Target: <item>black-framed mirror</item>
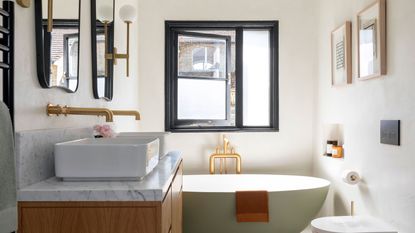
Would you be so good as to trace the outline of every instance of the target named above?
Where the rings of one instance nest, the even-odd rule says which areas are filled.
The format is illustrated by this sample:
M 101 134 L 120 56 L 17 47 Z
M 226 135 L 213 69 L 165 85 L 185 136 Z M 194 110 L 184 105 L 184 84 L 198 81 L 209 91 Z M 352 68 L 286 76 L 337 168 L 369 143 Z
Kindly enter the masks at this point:
M 63 89 L 68 92 L 73 93 L 78 89 L 79 81 L 80 20 L 80 0 L 67 0 L 63 1 L 45 0 L 35 0 L 35 20 L 36 42 L 37 66 L 38 79 L 42 88 L 51 88 L 55 87 Z
M 92 62 L 92 72 L 93 90 L 94 98 L 99 99 L 104 99 L 111 102 L 113 95 L 113 86 L 114 64 L 112 59 L 107 59 L 107 54 L 112 54 L 114 46 L 114 12 L 115 0 L 91 0 L 91 40 Z

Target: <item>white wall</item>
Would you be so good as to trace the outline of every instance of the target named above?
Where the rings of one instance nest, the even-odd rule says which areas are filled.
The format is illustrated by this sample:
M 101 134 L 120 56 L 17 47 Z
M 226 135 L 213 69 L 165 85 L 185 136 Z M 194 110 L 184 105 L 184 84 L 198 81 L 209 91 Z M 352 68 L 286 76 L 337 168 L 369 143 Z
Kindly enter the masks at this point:
M 301 0 L 263 0 L 259 1 L 241 0 L 212 0 L 207 2 L 200 0 L 139 0 L 138 5 L 138 22 L 132 30 L 132 51 L 138 51 L 138 56 L 133 52 L 131 78 L 125 78 L 124 61 L 116 67 L 114 101 L 110 103 L 92 98 L 91 81 L 89 1 L 82 1 L 80 84 L 77 94 L 69 94 L 57 89 L 41 89 L 37 81 L 34 27 L 34 9 L 16 8 L 16 130 L 86 126 L 97 123 L 96 117 L 77 116 L 61 117 L 46 117 L 45 106 L 49 102 L 76 106 L 130 108 L 139 109 L 143 119 L 138 123 L 128 118 L 117 118 L 119 131 L 135 130 L 139 127 L 142 131 L 164 131 L 164 20 L 280 20 L 280 133 L 233 133 L 229 137 L 243 157 L 243 168 L 245 172 L 309 174 L 314 159 L 314 174 L 333 181 L 332 190 L 322 214 L 348 214 L 348 201 L 355 200 L 358 214 L 369 214 L 381 217 L 399 227 L 401 233 L 412 233 L 411 223 L 415 217 L 415 196 L 413 189 L 415 174 L 413 153 L 415 145 L 411 144 L 415 130 L 413 119 L 415 92 L 413 92 L 415 67 L 415 34 L 413 27 L 415 16 L 415 2 L 411 0 L 388 0 L 388 75 L 382 78 L 366 81 L 356 81 L 347 87 L 332 88 L 330 84 L 330 31 L 346 20 L 352 20 L 355 24 L 355 14 L 372 0 L 321 0 L 317 1 Z M 168 148 L 183 150 L 186 173 L 207 173 L 207 159 L 218 141 L 218 134 L 204 133 L 200 134 L 172 134 L 167 142 Z M 324 140 L 323 126 L 331 123 L 343 124 L 346 147 L 346 157 L 344 161 L 320 157 Z M 402 147 L 397 147 L 379 144 L 379 123 L 381 119 L 402 119 Z M 347 186 L 340 181 L 340 172 L 346 168 L 359 170 L 365 179 L 358 187 Z M 116 38 L 119 50 L 124 51 L 123 38 Z M 355 28 L 352 44 L 356 45 Z M 138 1 L 128 0 L 134 5 Z M 353 50 L 356 59 L 356 46 Z
M 36 60 L 34 18 L 34 5 L 32 0 L 32 6 L 28 9 L 20 7 L 16 5 L 15 40 L 16 45 L 15 62 L 16 66 L 15 73 L 15 109 L 16 131 L 36 129 L 87 126 L 91 126 L 97 123 L 104 123 L 104 119 L 90 116 L 47 117 L 45 110 L 48 103 L 82 107 L 107 107 L 117 109 L 138 109 L 138 96 L 137 92 L 138 86 L 138 66 L 131 66 L 131 74 L 129 78 L 125 78 L 125 62 L 121 61 L 115 69 L 114 82 L 114 100 L 109 103 L 103 100 L 97 100 L 93 98 L 92 90 L 91 57 L 90 24 L 90 1 L 81 1 L 81 29 L 80 52 L 80 81 L 78 91 L 74 94 L 69 94 L 59 89 L 42 89 L 38 82 L 36 68 Z M 116 121 L 114 124 L 120 131 L 132 131 L 137 130 L 139 123 L 132 118 L 128 117 L 115 117 Z M 119 48 L 119 52 L 125 52 L 125 40 L 126 30 L 124 24 L 120 23 L 117 26 L 117 32 L 115 36 L 116 44 Z M 133 24 L 131 31 L 131 48 L 132 52 L 131 63 L 136 65 L 137 61 L 137 24 Z M 137 1 L 131 0 L 123 0 L 127 3 L 137 6 Z
M 164 20 L 280 20 L 280 133 L 236 133 L 229 136 L 231 141 L 243 158 L 243 171 L 248 172 L 309 174 L 311 169 L 313 97 L 313 86 L 315 63 L 316 27 L 316 5 L 314 1 L 304 0 L 263 0 L 259 1 L 243 0 L 213 0 L 209 1 L 199 0 L 183 0 L 179 1 L 165 0 L 139 0 L 139 69 L 140 85 L 139 90 L 140 110 L 142 114 L 141 129 L 145 131 L 164 131 Z M 171 135 L 167 141 L 168 149 L 179 149 L 184 153 L 185 173 L 208 173 L 208 158 L 218 142 L 219 134 L 209 133 L 184 133 Z
M 415 2 L 411 0 L 388 0 L 387 38 L 388 48 L 388 75 L 381 78 L 365 81 L 356 80 L 356 68 L 353 73 L 354 77 L 353 84 L 346 87 L 331 88 L 330 53 L 330 31 L 347 20 L 353 20 L 353 65 L 357 68 L 356 39 L 356 13 L 372 2 L 371 0 L 321 0 L 320 17 L 318 24 L 318 77 L 316 81 L 316 97 L 314 159 L 314 174 L 328 179 L 333 182 L 331 193 L 322 214 L 327 215 L 335 214 L 340 215 L 348 214 L 350 200 L 356 201 L 356 208 L 357 214 L 368 214 L 376 216 L 394 224 L 403 233 L 414 233 L 415 205 L 414 182 L 415 174 L 413 153 L 415 146 L 413 142 L 415 133 L 414 114 L 415 107 L 414 103 L 415 69 L 415 33 L 414 29 L 415 15 Z M 321 157 L 324 140 L 324 124 L 338 123 L 343 125 L 346 148 L 346 156 L 344 161 Z M 380 123 L 381 119 L 398 119 L 402 121 L 401 128 L 402 146 L 398 147 L 380 144 Z M 340 177 L 341 172 L 347 168 L 354 169 L 360 171 L 364 179 L 362 184 L 356 187 L 349 186 L 341 182 Z

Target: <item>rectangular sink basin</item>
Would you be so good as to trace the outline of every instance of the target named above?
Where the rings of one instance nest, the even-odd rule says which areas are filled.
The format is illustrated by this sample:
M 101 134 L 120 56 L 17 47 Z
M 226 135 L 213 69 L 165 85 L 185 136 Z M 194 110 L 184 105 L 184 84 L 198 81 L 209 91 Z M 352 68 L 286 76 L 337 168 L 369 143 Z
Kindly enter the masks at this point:
M 139 139 L 146 138 L 157 138 L 160 140 L 159 143 L 160 144 L 159 151 L 159 159 L 161 160 L 168 152 L 166 149 L 166 143 L 165 143 L 167 138 L 170 134 L 170 132 L 120 132 L 117 136 L 117 138 L 126 138 L 124 137 L 131 138 L 135 138 Z
M 56 176 L 66 181 L 92 181 L 133 180 L 140 180 L 157 166 L 159 159 L 159 139 L 155 138 L 89 138 L 62 143 L 55 144 L 55 168 Z

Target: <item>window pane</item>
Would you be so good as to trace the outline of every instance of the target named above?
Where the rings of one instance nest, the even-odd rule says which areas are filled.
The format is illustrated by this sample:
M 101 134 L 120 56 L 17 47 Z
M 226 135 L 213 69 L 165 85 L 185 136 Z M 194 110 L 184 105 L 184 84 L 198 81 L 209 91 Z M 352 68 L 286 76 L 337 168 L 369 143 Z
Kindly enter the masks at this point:
M 65 42 L 65 38 L 78 33 L 79 31 L 78 29 L 64 28 L 54 28 L 51 34 L 51 46 L 50 50 L 51 54 L 50 79 L 50 86 L 64 86 L 70 88 L 66 79 L 70 77 L 70 63 L 69 65 L 70 59 L 70 47 L 65 48 L 65 43 L 67 43 L 66 46 L 70 46 L 67 40 Z M 73 49 L 72 51 L 78 53 L 77 49 Z M 73 41 L 71 41 L 71 45 L 73 45 Z M 65 59 L 65 54 L 67 56 Z
M 270 35 L 268 30 L 245 30 L 243 33 L 243 122 L 244 126 L 270 126 L 270 40 Z
M 178 54 L 178 68 L 179 76 L 194 77 L 219 78 L 226 78 L 226 41 L 225 39 L 201 37 L 197 36 L 191 36 L 179 35 L 178 38 L 179 47 Z
M 193 30 L 188 32 L 203 33 L 207 33 L 213 35 L 217 35 L 226 36 L 230 38 L 230 40 L 231 46 L 230 44 L 231 50 L 229 55 L 230 57 L 230 66 L 228 72 L 229 73 L 230 73 L 231 84 L 230 89 L 230 123 L 229 121 L 230 126 L 235 126 L 236 124 L 236 81 L 237 83 L 235 71 L 236 55 L 236 31 L 227 29 L 225 30 L 216 30 L 218 29 L 213 30 L 209 29 L 209 30 L 204 29 L 206 30 Z
M 69 37 L 67 43 L 68 43 L 67 47 L 68 49 L 67 54 L 68 52 L 68 67 L 69 77 L 77 77 L 78 75 L 78 47 L 79 49 L 78 42 L 78 35 Z
M 105 64 L 107 61 L 105 58 L 105 35 L 100 33 L 101 34 L 97 34 L 96 38 L 97 48 L 97 76 L 100 77 L 105 77 Z
M 178 79 L 178 120 L 226 120 L 226 81 L 187 79 Z

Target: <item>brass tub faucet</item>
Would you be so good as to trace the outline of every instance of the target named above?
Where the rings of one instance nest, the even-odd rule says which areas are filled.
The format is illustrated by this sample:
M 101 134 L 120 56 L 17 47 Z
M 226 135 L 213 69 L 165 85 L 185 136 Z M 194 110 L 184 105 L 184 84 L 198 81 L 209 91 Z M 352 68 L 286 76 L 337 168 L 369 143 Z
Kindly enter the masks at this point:
M 236 161 L 236 174 L 240 174 L 241 172 L 241 156 L 235 152 L 234 148 L 230 148 L 229 145 L 229 140 L 225 137 L 223 137 L 223 147 L 222 149 L 218 147 L 216 148 L 216 152 L 211 155 L 209 161 L 209 170 L 210 174 L 214 174 L 216 169 L 215 168 L 215 161 L 216 159 L 220 159 L 220 168 L 219 170 L 220 174 L 224 174 L 223 173 L 227 174 L 228 172 L 227 166 L 226 163 L 226 159 L 235 159 Z

